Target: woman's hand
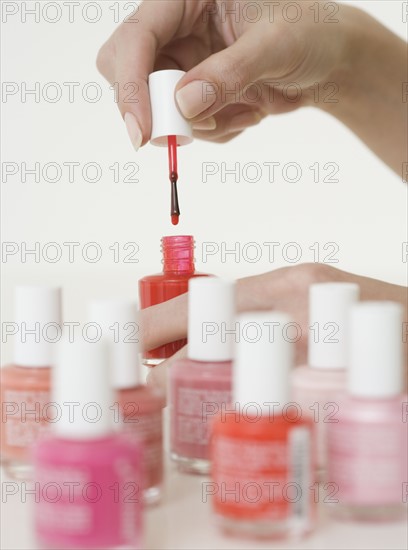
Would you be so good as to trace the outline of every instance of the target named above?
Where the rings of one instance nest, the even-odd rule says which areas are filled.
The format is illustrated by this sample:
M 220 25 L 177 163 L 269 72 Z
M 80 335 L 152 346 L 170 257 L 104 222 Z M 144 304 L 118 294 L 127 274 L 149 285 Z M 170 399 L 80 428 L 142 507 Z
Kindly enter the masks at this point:
M 147 81 L 149 73 L 160 69 L 179 68 L 188 72 L 179 84 L 176 97 L 181 113 L 192 121 L 197 137 L 219 142 L 227 141 L 246 128 L 255 124 L 270 113 L 282 113 L 317 100 L 318 86 L 321 100 L 335 91 L 338 84 L 334 83 L 332 88 L 326 86 L 338 69 L 344 70 L 347 38 L 345 21 L 349 18 L 350 11 L 347 6 L 333 4 L 331 9 L 306 0 L 288 7 L 288 2 L 248 2 L 232 0 L 174 0 L 166 1 L 146 0 L 127 22 L 122 23 L 99 52 L 97 66 L 110 83 L 118 82 L 120 111 L 125 120 L 133 145 L 137 149 L 148 141 L 151 133 L 151 116 Z M 127 102 L 125 98 L 136 88 L 135 102 Z
M 405 309 L 405 321 L 407 321 L 407 288 L 372 279 L 351 274 L 323 264 L 304 264 L 298 266 L 283 268 L 260 275 L 242 279 L 237 282 L 237 308 L 239 312 L 255 310 L 274 310 L 288 313 L 293 320 L 299 324 L 302 330 L 302 336 L 296 345 L 296 365 L 306 362 L 307 355 L 308 319 L 308 306 L 309 288 L 311 284 L 325 282 L 352 282 L 360 285 L 360 295 L 362 300 L 391 300 L 401 303 Z M 187 337 L 187 294 L 141 311 L 142 338 L 144 349 L 152 349 L 168 342 Z M 182 349 L 176 355 L 150 370 L 148 383 L 161 385 L 164 389 L 166 385 L 167 368 L 174 360 L 186 354 L 186 350 Z

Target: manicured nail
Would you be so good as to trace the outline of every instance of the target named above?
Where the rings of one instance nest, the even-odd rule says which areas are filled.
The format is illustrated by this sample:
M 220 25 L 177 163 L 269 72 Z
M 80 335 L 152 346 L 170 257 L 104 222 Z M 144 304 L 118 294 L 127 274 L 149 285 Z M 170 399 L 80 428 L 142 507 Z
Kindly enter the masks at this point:
M 141 130 L 136 118 L 132 113 L 128 112 L 124 115 L 124 119 L 129 137 L 133 146 L 136 151 L 141 147 L 143 137 Z
M 190 119 L 198 115 L 214 104 L 217 98 L 215 86 L 209 82 L 203 81 L 194 81 L 181 88 L 176 94 L 176 99 L 181 112 L 185 118 Z
M 212 116 L 208 117 L 208 118 L 193 124 L 193 129 L 196 130 L 200 130 L 204 131 L 215 130 L 217 125 L 216 123 L 216 119 Z
M 253 126 L 259 123 L 262 118 L 260 114 L 256 112 L 244 112 L 233 117 L 231 121 L 228 126 L 228 133 L 235 133 L 243 130 L 248 127 Z

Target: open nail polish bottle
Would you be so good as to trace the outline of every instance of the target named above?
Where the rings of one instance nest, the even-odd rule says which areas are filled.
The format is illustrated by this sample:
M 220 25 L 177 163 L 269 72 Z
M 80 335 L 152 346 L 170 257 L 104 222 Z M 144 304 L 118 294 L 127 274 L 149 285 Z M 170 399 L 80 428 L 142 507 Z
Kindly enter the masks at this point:
M 316 445 L 317 457 L 316 464 L 320 477 L 324 476 L 327 459 L 326 438 L 327 431 L 336 420 L 336 415 L 338 408 L 338 396 L 345 392 L 347 372 L 350 334 L 350 312 L 352 305 L 357 302 L 359 295 L 359 287 L 355 283 L 321 283 L 311 285 L 309 293 L 309 322 L 308 365 L 296 367 L 292 372 L 292 398 L 301 406 L 303 415 L 308 416 L 313 420 L 317 438 Z
M 385 302 L 362 302 L 353 306 L 351 313 L 350 361 L 346 396 L 339 402 L 339 410 L 336 416 L 337 422 L 333 424 L 328 432 L 328 479 L 337 489 L 336 497 L 337 503 L 332 506 L 333 515 L 341 518 L 364 521 L 392 521 L 407 518 L 408 452 L 408 396 L 403 394 L 403 367 L 402 338 L 403 316 L 402 308 L 398 303 Z
M 1 404 L 1 454 L 4 468 L 11 477 L 25 479 L 30 477 L 31 469 L 30 450 L 41 434 L 48 430 L 50 425 L 50 380 L 55 344 L 59 337 L 61 329 L 61 292 L 59 288 L 36 286 L 17 286 L 15 290 L 14 314 L 15 320 L 13 326 L 14 336 L 13 347 L 14 361 L 12 365 L 1 368 L 1 384 L 0 388 Z
M 234 320 L 235 306 L 235 284 L 213 277 L 193 279 L 189 282 L 188 354 L 187 358 L 175 361 L 169 370 L 170 404 L 171 455 L 181 471 L 208 475 L 210 468 L 210 452 L 209 445 L 212 421 L 222 406 L 229 404 L 231 397 L 231 362 L 236 333 Z
M 128 441 L 143 442 L 144 454 L 144 500 L 146 504 L 155 504 L 160 500 L 163 477 L 163 409 L 165 405 L 165 396 L 159 389 L 148 386 L 142 383 L 139 362 L 139 352 L 138 335 L 139 329 L 136 303 L 130 301 L 112 300 L 91 302 L 89 316 L 90 320 L 99 324 L 103 335 L 107 341 L 111 366 L 113 385 L 116 392 L 116 399 L 112 407 L 114 414 L 115 425 Z
M 167 236 L 162 238 L 162 253 L 163 273 L 147 276 L 139 280 L 139 291 L 140 305 L 142 309 L 164 302 L 187 292 L 189 280 L 195 277 L 203 277 L 208 275 L 195 271 L 194 256 L 194 238 L 190 236 Z M 183 347 L 187 342 L 186 338 L 162 345 L 158 348 L 143 352 L 143 363 L 149 367 L 153 367 L 171 356 Z
M 37 493 L 34 509 L 34 521 L 36 538 L 40 548 L 51 549 L 140 549 L 142 532 L 142 445 L 125 440 L 120 434 L 114 434 L 112 404 L 114 395 L 111 386 L 107 349 L 104 342 L 88 342 L 82 339 L 71 341 L 64 337 L 59 347 L 59 351 L 52 377 L 52 400 L 59 415 L 53 425 L 52 434 L 40 440 L 33 448 L 34 476 Z
M 220 413 L 214 423 L 211 445 L 212 468 L 211 473 L 211 483 L 207 484 L 207 494 L 212 495 L 213 505 L 219 526 L 229 534 L 259 538 L 275 538 L 300 537 L 310 532 L 314 525 L 313 478 L 314 472 L 312 454 L 313 438 L 312 421 L 303 418 L 298 406 L 290 400 L 290 370 L 292 366 L 293 344 L 286 337 L 286 327 L 291 321 L 286 314 L 275 312 L 254 312 L 242 314 L 238 317 L 239 335 L 233 367 L 233 390 L 232 403 Z

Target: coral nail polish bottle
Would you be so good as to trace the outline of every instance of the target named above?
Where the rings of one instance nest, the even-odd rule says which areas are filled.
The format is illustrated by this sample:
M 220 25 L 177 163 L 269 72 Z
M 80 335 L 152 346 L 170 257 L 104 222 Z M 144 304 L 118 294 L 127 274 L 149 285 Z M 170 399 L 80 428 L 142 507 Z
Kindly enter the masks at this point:
M 337 416 L 338 422 L 332 425 L 328 433 L 328 480 L 338 487 L 337 504 L 333 505 L 333 514 L 342 518 L 366 521 L 381 521 L 403 519 L 407 513 L 406 500 L 408 476 L 408 459 L 407 396 L 403 394 L 403 368 L 402 337 L 403 317 L 401 305 L 391 302 L 363 302 L 352 307 L 351 318 L 350 362 L 348 380 L 348 395 L 341 401 Z
M 313 481 L 312 447 L 313 433 L 310 419 L 303 419 L 298 406 L 290 401 L 290 370 L 292 362 L 293 346 L 284 335 L 290 319 L 284 314 L 276 312 L 256 312 L 239 315 L 238 322 L 240 335 L 233 367 L 233 403 L 214 421 L 211 447 L 212 467 L 211 476 L 213 481 L 208 486 L 208 494 L 213 495 L 213 505 L 220 527 L 229 534 L 267 538 L 299 537 L 308 533 L 314 525 L 314 506 L 311 488 Z
M 181 471 L 202 474 L 208 474 L 210 467 L 209 443 L 212 423 L 215 414 L 231 400 L 231 362 L 235 337 L 234 313 L 235 309 L 235 284 L 213 277 L 192 279 L 189 284 L 188 357 L 174 362 L 169 372 L 171 433 L 171 455 Z
M 1 386 L 0 390 L 2 424 L 1 435 L 1 454 L 5 469 L 11 477 L 23 479 L 30 477 L 31 471 L 30 448 L 41 434 L 49 428 L 50 376 L 54 344 L 61 329 L 61 292 L 59 288 L 35 286 L 18 286 L 15 290 L 15 305 L 14 364 L 1 368 Z
M 162 273 L 144 277 L 139 282 L 139 289 L 140 305 L 142 309 L 167 301 L 188 291 L 188 283 L 191 278 L 207 276 L 205 274 L 196 272 L 194 262 L 194 240 L 192 236 L 168 236 L 162 238 L 163 269 Z M 143 362 L 146 366 L 153 367 L 171 356 L 183 347 L 187 342 L 185 338 L 168 343 L 150 351 L 144 352 Z
M 52 436 L 41 439 L 33 449 L 34 467 L 34 479 L 38 488 L 34 519 L 36 538 L 41 548 L 52 549 L 141 549 L 142 514 L 140 493 L 142 464 L 142 445 L 129 442 L 113 431 L 113 415 L 110 409 L 113 401 L 107 352 L 104 342 L 70 341 L 63 338 L 53 372 L 53 401 L 57 414 Z
M 336 413 L 338 409 L 338 397 L 345 391 L 349 346 L 349 319 L 351 306 L 359 299 L 359 286 L 351 283 L 322 283 L 311 285 L 309 295 L 309 322 L 308 365 L 295 368 L 292 372 L 292 398 L 301 406 L 303 415 L 308 416 L 313 420 L 316 431 L 317 439 L 316 443 L 317 455 L 316 465 L 320 476 L 324 475 L 327 461 L 326 432 L 336 420 Z
M 144 451 L 144 500 L 146 504 L 155 504 L 160 500 L 163 477 L 163 409 L 165 405 L 165 395 L 158 389 L 147 386 L 141 382 L 141 375 L 139 366 L 138 323 L 137 308 L 135 303 L 126 301 L 96 301 L 90 304 L 90 319 L 100 325 L 103 334 L 107 341 L 111 365 L 113 386 L 116 391 L 116 402 L 112 407 L 114 411 L 116 425 L 127 440 L 137 442 L 142 440 Z

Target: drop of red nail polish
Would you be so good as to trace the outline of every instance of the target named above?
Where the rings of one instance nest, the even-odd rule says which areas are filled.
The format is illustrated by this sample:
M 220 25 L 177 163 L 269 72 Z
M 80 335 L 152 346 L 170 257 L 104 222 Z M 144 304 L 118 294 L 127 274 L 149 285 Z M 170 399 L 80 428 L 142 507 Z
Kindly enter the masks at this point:
M 173 225 L 178 225 L 179 221 L 179 216 L 174 214 L 174 215 L 171 216 L 171 221 Z

